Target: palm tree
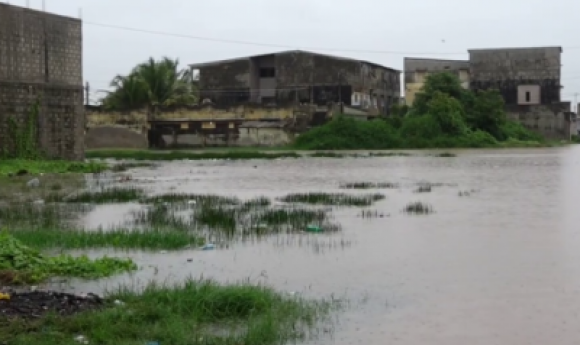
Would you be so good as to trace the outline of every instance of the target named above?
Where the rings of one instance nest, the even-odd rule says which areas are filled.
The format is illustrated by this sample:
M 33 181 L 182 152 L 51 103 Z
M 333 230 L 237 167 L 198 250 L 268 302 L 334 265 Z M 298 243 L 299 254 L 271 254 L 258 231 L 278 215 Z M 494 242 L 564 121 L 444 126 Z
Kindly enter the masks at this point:
M 136 66 L 128 76 L 118 76 L 111 82 L 111 86 L 115 89 L 102 101 L 111 108 L 122 109 L 139 108 L 146 107 L 148 112 L 148 117 L 151 119 L 157 111 L 159 107 L 191 105 L 197 101 L 192 75 L 189 69 L 179 69 L 179 61 L 165 57 L 158 61 L 152 58 L 147 61 Z

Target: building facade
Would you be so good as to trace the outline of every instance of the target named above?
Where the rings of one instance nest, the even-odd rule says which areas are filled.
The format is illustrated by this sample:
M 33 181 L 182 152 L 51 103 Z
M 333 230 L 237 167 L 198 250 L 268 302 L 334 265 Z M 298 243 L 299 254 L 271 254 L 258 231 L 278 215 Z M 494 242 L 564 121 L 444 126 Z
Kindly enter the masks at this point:
M 309 103 L 322 106 L 334 102 L 366 109 L 376 108 L 382 111 L 387 109 L 400 98 L 400 71 L 369 62 L 303 51 L 288 51 L 263 55 L 191 65 L 192 69 L 199 72 L 200 96 L 202 100 L 223 106 L 249 102 L 270 105 L 282 106 L 290 104 Z
M 476 90 L 497 89 L 502 95 L 507 106 L 520 105 L 541 105 L 556 104 L 560 102 L 561 80 L 561 61 L 562 47 L 533 47 L 526 48 L 473 49 L 469 51 L 470 71 L 471 75 L 470 88 Z
M 84 121 L 82 59 L 82 24 L 80 20 L 6 4 L 0 2 L 0 149 L 9 151 L 15 149 L 14 127 L 22 128 L 32 125 L 36 142 L 41 151 L 51 157 L 69 159 L 84 159 Z M 39 116 L 31 116 L 31 106 L 38 104 Z
M 415 94 L 421 90 L 427 77 L 431 74 L 445 72 L 455 74 L 459 79 L 464 88 L 469 88 L 470 76 L 470 65 L 469 61 L 463 60 L 449 60 L 422 58 L 405 57 L 404 62 L 404 73 L 405 95 L 405 101 L 407 105 L 411 106 L 415 98 Z

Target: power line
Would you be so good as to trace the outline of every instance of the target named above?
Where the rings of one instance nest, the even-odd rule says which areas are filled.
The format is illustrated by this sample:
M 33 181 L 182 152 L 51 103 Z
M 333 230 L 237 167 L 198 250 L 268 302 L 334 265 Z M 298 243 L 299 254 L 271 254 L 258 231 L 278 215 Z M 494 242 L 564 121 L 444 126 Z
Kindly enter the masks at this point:
M 278 48 L 293 49 L 316 50 L 343 52 L 354 52 L 361 53 L 382 54 L 405 55 L 464 55 L 468 54 L 467 50 L 463 52 L 407 52 L 397 51 L 375 50 L 352 49 L 313 47 L 295 46 L 261 42 L 236 40 L 228 39 L 215 38 L 176 33 L 137 28 L 86 21 L 83 21 L 84 24 L 95 26 L 135 32 L 190 39 L 204 41 L 223 43 L 269 47 Z M 580 46 L 572 46 L 568 47 L 563 47 L 563 49 L 570 50 L 580 49 Z
M 467 51 L 461 53 L 457 52 L 452 53 L 450 52 L 445 53 L 429 52 L 408 52 L 394 51 L 372 50 L 347 49 L 337 48 L 306 47 L 302 47 L 269 43 L 264 43 L 247 41 L 213 38 L 183 34 L 158 31 L 120 26 L 84 21 L 82 22 L 85 24 L 121 30 L 143 33 L 183 38 L 205 41 L 234 44 L 258 46 L 278 48 L 293 49 L 316 50 L 343 52 L 352 52 L 363 53 L 382 54 L 405 55 L 466 55 Z

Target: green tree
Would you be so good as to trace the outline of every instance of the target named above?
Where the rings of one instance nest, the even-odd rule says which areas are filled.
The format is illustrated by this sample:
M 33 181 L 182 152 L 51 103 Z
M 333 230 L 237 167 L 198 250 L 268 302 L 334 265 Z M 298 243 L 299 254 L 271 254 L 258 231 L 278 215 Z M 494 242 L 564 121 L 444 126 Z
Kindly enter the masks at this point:
M 195 104 L 197 100 L 197 95 L 194 79 L 189 68 L 179 69 L 179 61 L 165 57 L 160 60 L 150 59 L 134 68 L 128 76 L 116 76 L 110 84 L 115 89 L 103 99 L 103 103 L 108 109 L 123 110 L 147 107 L 149 118 L 153 117 L 159 107 L 174 106 L 181 106 Z
M 416 94 L 412 107 L 413 111 L 413 114 L 420 115 L 425 115 L 428 111 L 429 103 L 434 97 L 436 92 L 440 92 L 458 100 L 462 100 L 465 96 L 465 92 L 467 92 L 461 85 L 459 78 L 455 75 L 450 73 L 443 72 L 429 75 L 426 80 L 421 91 Z
M 462 135 L 466 133 L 467 129 L 464 119 L 464 112 L 462 104 L 456 99 L 445 93 L 439 91 L 435 91 L 432 96 L 427 106 L 427 111 L 437 122 L 445 135 Z
M 502 137 L 502 126 L 506 123 L 507 119 L 504 109 L 504 102 L 502 97 L 497 90 L 489 90 L 487 91 L 480 91 L 475 94 L 473 105 L 470 108 L 469 113 L 467 113 L 467 121 L 471 128 L 481 130 L 489 133 L 497 139 L 508 139 Z

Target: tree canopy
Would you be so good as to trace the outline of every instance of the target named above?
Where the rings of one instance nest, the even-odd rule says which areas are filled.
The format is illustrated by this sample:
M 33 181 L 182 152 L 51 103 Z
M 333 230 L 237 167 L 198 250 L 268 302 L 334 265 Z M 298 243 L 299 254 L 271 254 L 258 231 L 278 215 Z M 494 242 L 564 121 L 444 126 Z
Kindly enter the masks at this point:
M 397 104 L 389 117 L 372 121 L 360 121 L 340 116 L 324 126 L 315 128 L 299 136 L 295 143 L 297 147 L 307 149 L 372 149 L 450 147 L 494 147 L 501 145 L 529 145 L 538 144 L 544 140 L 541 136 L 528 130 L 519 123 L 508 119 L 504 110 L 503 99 L 497 90 L 474 91 L 463 88 L 458 77 L 450 73 L 436 73 L 428 77 L 421 91 L 417 93 L 411 108 Z M 507 144 L 502 143 L 509 140 Z
M 140 108 L 146 108 L 151 112 L 159 107 L 191 105 L 197 103 L 197 92 L 193 76 L 188 68 L 179 69 L 179 61 L 165 57 L 159 60 L 152 58 L 138 65 L 127 75 L 117 75 L 112 81 L 110 85 L 113 89 L 102 101 L 105 108 L 113 110 L 126 110 Z

